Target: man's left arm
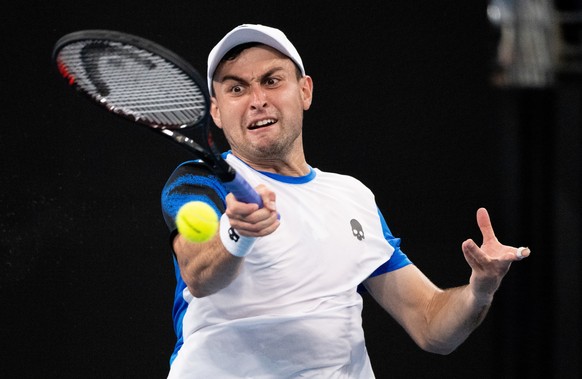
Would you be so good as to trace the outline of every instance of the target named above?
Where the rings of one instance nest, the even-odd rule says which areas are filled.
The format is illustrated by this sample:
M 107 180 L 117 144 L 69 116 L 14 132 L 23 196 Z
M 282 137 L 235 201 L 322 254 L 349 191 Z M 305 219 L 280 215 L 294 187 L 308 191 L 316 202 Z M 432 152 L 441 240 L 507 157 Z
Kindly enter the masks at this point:
M 489 309 L 495 293 L 512 262 L 529 256 L 530 252 L 527 248 L 518 248 L 502 245 L 495 236 L 487 211 L 482 208 L 477 211 L 477 221 L 483 237 L 483 243 L 480 247 L 470 239 L 461 244 L 465 258 L 472 269 L 469 285 L 443 290 L 434 285 L 415 265 L 409 265 L 397 270 L 370 278 L 364 283 L 367 289 L 377 302 L 399 322 L 418 345 L 425 350 L 436 353 L 448 354 L 457 348 L 483 320 Z

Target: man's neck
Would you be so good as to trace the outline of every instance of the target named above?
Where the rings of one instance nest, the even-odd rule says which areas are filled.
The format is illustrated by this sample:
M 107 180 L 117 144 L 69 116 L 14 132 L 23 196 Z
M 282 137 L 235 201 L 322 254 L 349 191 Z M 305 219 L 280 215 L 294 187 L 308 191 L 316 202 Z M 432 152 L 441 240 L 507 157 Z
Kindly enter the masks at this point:
M 305 159 L 303 152 L 296 154 L 285 159 L 254 159 L 252 160 L 240 155 L 233 151 L 233 154 L 238 158 L 257 171 L 262 171 L 287 176 L 299 177 L 309 174 L 310 168 Z

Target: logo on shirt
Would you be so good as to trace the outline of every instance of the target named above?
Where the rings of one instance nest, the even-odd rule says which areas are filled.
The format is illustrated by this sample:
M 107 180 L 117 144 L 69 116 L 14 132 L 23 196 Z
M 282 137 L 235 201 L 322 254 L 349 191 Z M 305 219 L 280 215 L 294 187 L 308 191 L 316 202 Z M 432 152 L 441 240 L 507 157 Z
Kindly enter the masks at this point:
M 351 227 L 353 235 L 356 238 L 360 241 L 364 240 L 365 236 L 364 231 L 362 226 L 356 219 L 352 219 L 350 222 Z

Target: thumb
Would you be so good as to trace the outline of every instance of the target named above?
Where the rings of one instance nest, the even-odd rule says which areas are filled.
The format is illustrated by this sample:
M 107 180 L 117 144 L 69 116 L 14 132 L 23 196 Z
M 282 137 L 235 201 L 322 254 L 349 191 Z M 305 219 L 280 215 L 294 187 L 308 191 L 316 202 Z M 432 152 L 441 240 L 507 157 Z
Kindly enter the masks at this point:
M 265 208 L 271 211 L 276 211 L 276 196 L 275 192 L 274 192 L 264 185 L 260 185 L 255 188 L 257 192 L 260 196 L 262 201 Z

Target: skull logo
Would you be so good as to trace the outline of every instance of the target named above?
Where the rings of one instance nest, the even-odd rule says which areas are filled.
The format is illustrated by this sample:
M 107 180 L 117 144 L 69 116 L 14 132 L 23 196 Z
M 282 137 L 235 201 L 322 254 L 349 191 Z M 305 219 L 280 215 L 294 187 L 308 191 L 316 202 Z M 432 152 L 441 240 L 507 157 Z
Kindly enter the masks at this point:
M 356 219 L 352 219 L 350 222 L 351 227 L 354 238 L 355 236 L 361 242 L 364 238 L 365 240 L 365 236 L 362 226 Z

